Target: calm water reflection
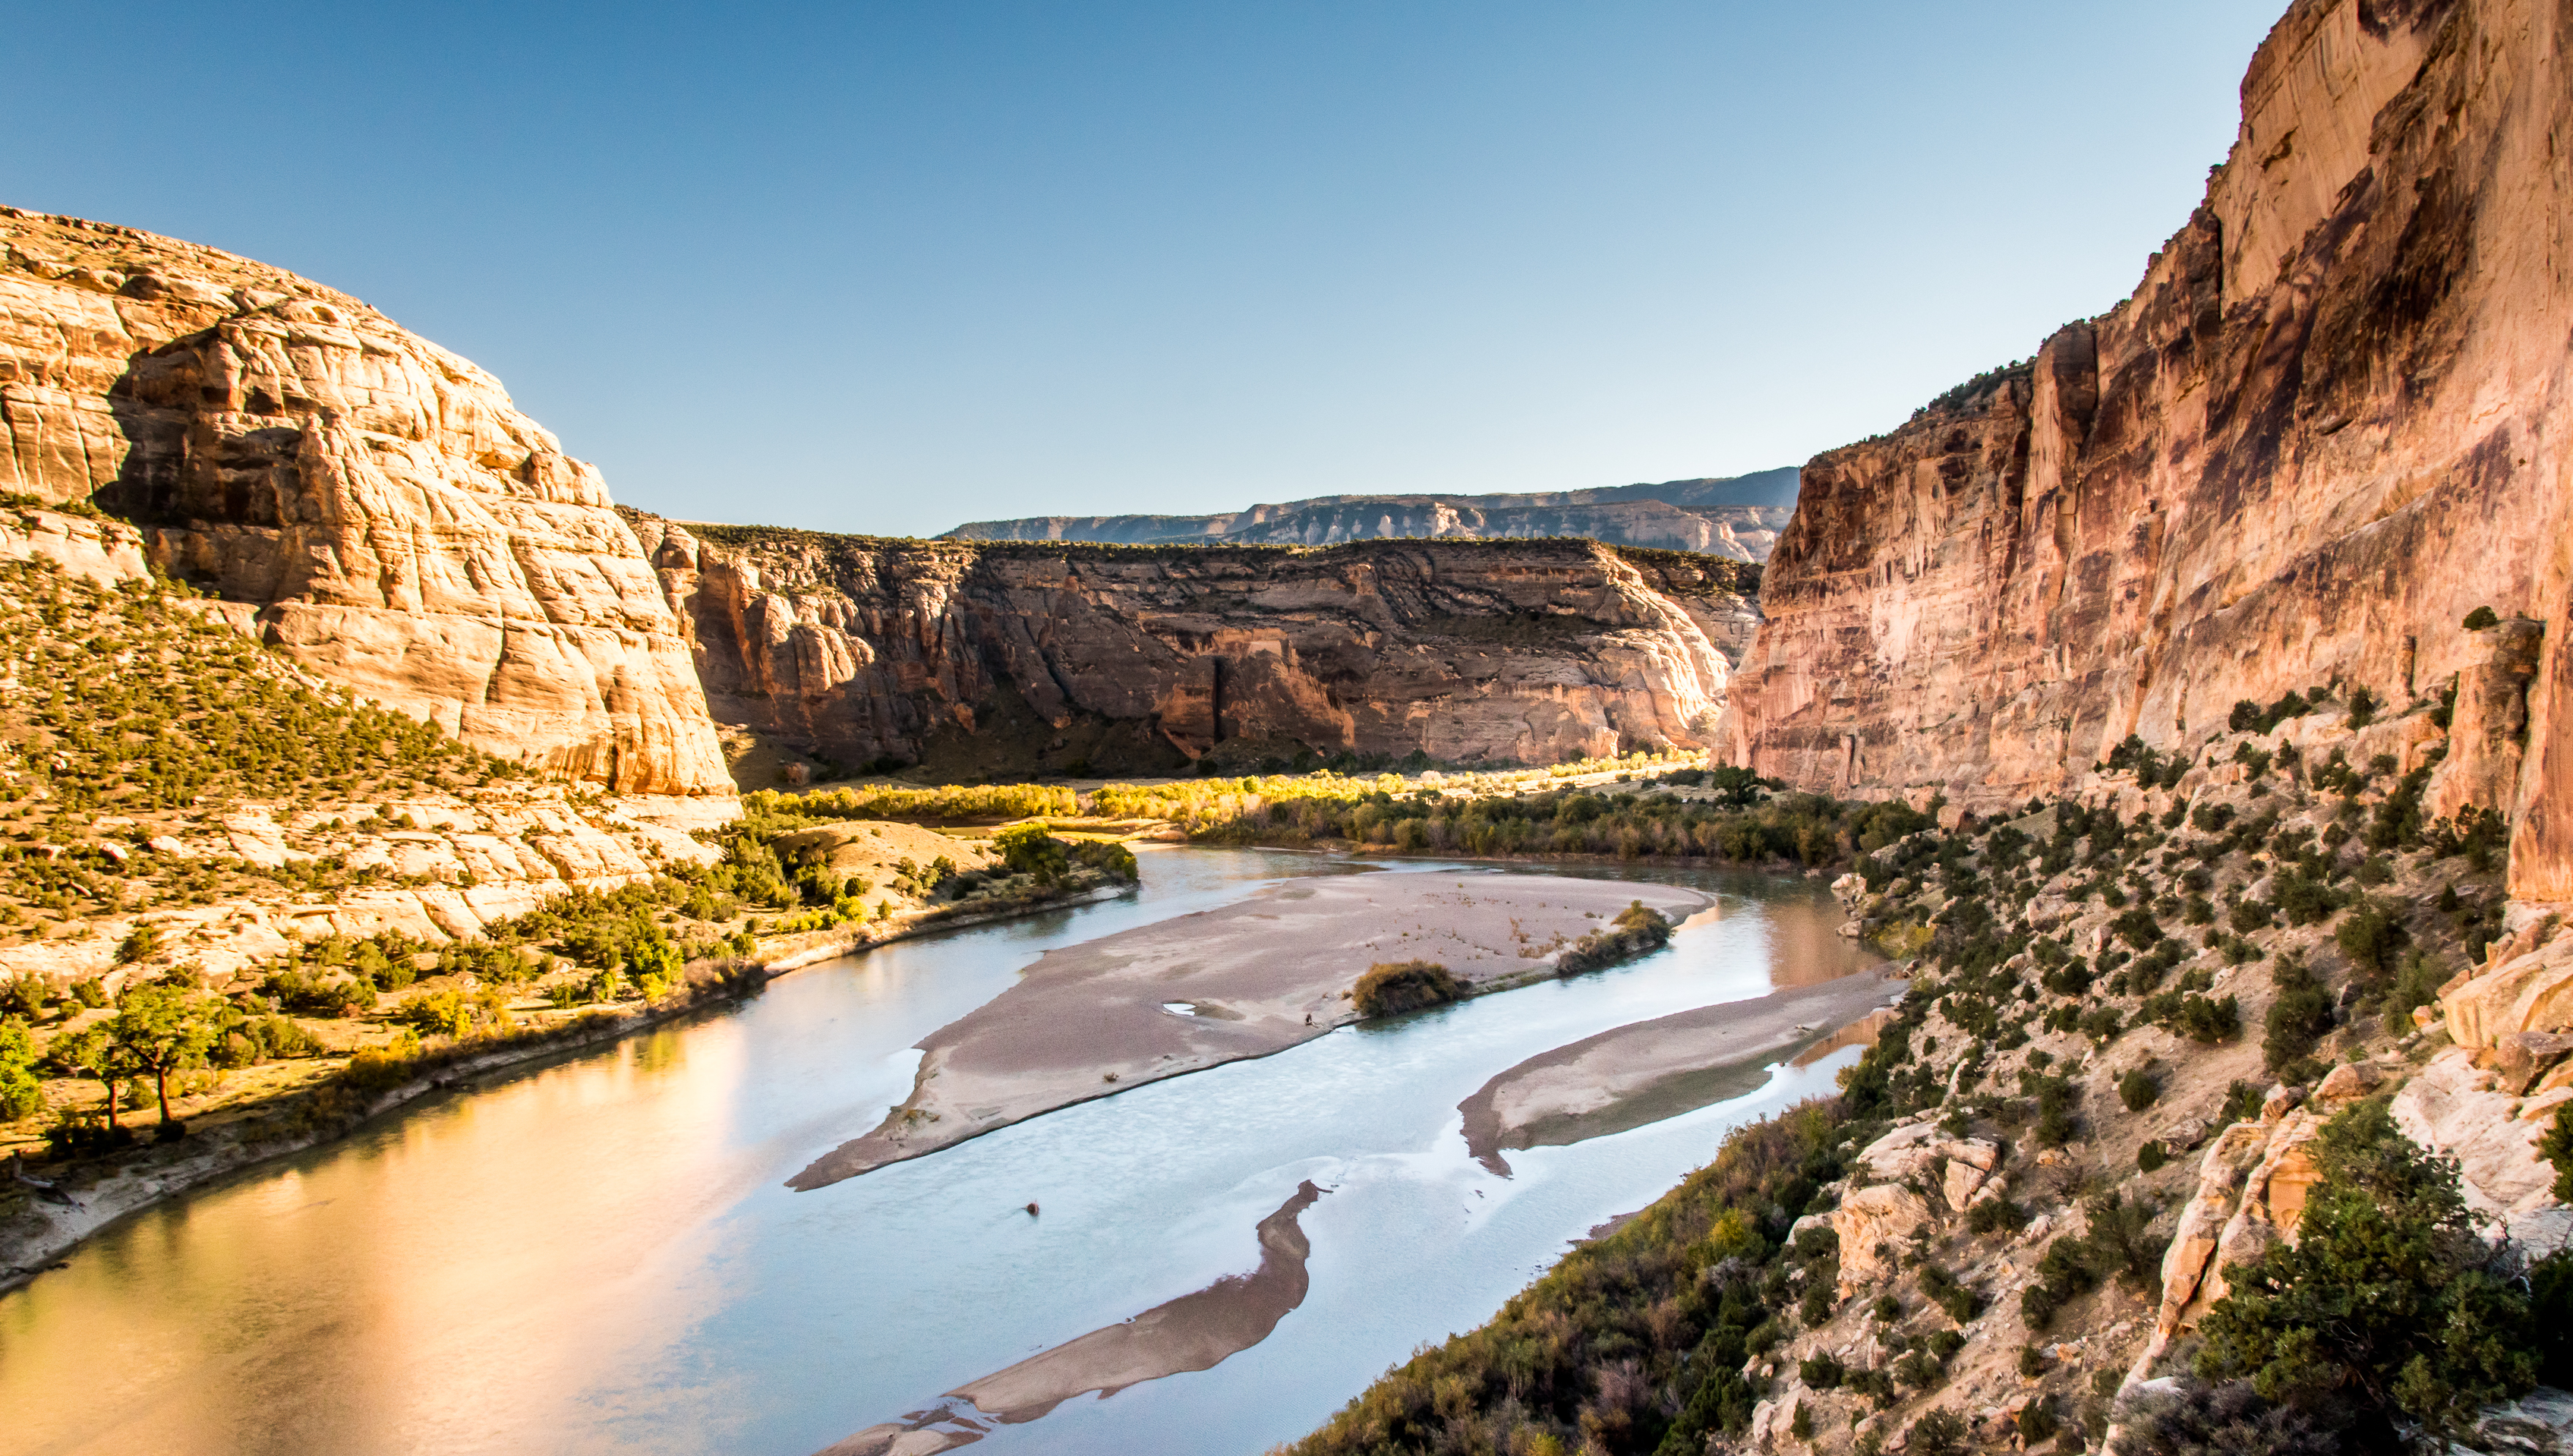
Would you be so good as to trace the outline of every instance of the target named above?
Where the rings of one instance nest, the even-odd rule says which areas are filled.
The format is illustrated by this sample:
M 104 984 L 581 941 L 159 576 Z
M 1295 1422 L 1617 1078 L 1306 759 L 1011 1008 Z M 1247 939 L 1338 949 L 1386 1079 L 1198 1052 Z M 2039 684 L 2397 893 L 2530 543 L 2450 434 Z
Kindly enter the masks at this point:
M 1854 963 L 1826 896 L 1809 884 L 1646 871 L 1725 893 L 1662 954 L 1627 968 L 1483 1000 L 1086 1104 L 807 1195 L 780 1181 L 905 1095 L 921 1036 L 994 996 L 1046 949 L 1222 903 L 1280 876 L 1347 871 L 1333 862 L 1281 854 L 1171 850 L 1144 855 L 1146 888 L 1133 900 L 894 948 L 783 980 L 753 1003 L 418 1108 L 364 1135 L 135 1217 L 0 1305 L 0 1400 L 11 1452 L 808 1452 L 1035 1351 L 1257 1263 L 1253 1225 L 1305 1176 L 1333 1190 L 1307 1214 L 1312 1292 L 1267 1342 L 1227 1362 L 996 1433 L 978 1452 L 1256 1451 L 1305 1430 L 1416 1343 L 1477 1323 L 1565 1245 L 1603 1217 L 1645 1203 L 1710 1154 L 1723 1127 L 1829 1086 L 1847 1052 L 1780 1076 L 1754 1096 L 1590 1143 L 1513 1155 L 1518 1177 L 1494 1180 L 1466 1159 L 1453 1106 L 1486 1078 L 1525 1057 L 1618 1024 L 1845 973 Z

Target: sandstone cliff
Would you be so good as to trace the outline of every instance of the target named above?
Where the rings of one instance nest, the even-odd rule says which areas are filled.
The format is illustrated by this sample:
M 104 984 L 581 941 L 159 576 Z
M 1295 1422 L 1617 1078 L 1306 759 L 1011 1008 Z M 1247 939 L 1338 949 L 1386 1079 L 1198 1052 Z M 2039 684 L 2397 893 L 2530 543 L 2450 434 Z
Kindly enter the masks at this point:
M 2119 308 L 2049 339 L 2033 361 L 1954 391 L 1891 434 L 1817 456 L 1764 579 L 1765 627 L 1734 687 L 1728 749 L 1739 761 L 1808 786 L 1874 793 L 1939 790 L 1981 808 L 2063 788 L 2131 732 L 2161 748 L 2204 743 L 2234 705 L 2340 679 L 2404 711 L 2460 689 L 2460 740 L 2432 802 L 2444 813 L 2485 792 L 2520 822 L 2513 890 L 2541 900 L 2573 898 L 2573 820 L 2551 806 L 2573 777 L 2573 669 L 2562 628 L 2573 564 L 2565 517 L 2573 492 L 2563 440 L 2573 424 L 2573 191 L 2572 14 L 2527 0 L 2298 0 L 2259 49 L 2243 85 L 2240 133 L 2198 208 Z M 2468 632 L 2460 620 L 2489 604 L 2504 628 Z
M 611 510 L 600 476 L 512 406 L 496 379 L 344 295 L 227 253 L 124 229 L 0 208 L 0 490 L 43 505 L 92 501 L 142 524 L 153 563 L 239 604 L 242 624 L 310 671 L 414 716 L 433 718 L 474 746 L 630 793 L 692 793 L 730 789 L 683 639 L 649 567 Z
M 887 759 L 955 773 L 1129 773 L 1171 768 L 1203 756 L 1330 753 L 1525 762 L 1707 741 L 1738 650 L 1756 618 L 1727 563 L 1678 553 L 1612 550 L 1587 542 L 1374 542 L 1317 550 L 900 541 L 756 528 L 688 527 L 635 513 L 631 517 L 691 638 L 715 717 L 855 768 Z

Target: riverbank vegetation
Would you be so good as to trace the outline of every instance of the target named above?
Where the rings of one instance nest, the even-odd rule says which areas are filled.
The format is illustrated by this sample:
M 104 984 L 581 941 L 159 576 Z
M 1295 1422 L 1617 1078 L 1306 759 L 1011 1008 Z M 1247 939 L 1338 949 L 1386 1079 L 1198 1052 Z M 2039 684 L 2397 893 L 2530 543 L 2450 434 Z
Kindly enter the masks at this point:
M 1486 1324 L 1401 1362 L 1291 1452 L 1297 1456 L 1469 1452 L 1676 1456 L 1721 1448 L 1837 1452 L 2094 1449 L 2121 1418 L 2132 1452 L 2378 1452 L 2417 1431 L 2458 1432 L 2488 1403 L 2561 1366 L 2573 1264 L 2504 1246 L 2464 1211 L 2459 1164 L 2409 1143 L 2388 1115 L 2386 1096 L 2445 1044 L 2413 1011 L 2494 937 L 2503 900 L 2487 815 L 2425 823 L 2419 808 L 2425 774 L 2349 746 L 2366 716 L 2258 711 L 2237 736 L 2180 761 L 2129 752 L 2073 797 L 1940 827 L 1908 811 L 1837 815 L 1855 874 L 1840 885 L 1857 933 L 1913 959 L 1908 993 L 1828 1097 L 1728 1134 L 1708 1168 L 1615 1233 L 1577 1249 Z M 2312 1136 L 2317 1177 L 2295 1239 L 2227 1272 L 2227 1295 L 2149 1369 L 2139 1370 L 2179 1213 L 2198 1195 L 2200 1151 L 2242 1123 L 2254 1143 Z M 2121 1398 L 2132 1374 L 2168 1377 Z
M 1614 965 L 1656 949 L 1668 942 L 1675 926 L 1664 914 L 1635 901 L 1601 930 L 1588 933 L 1562 950 L 1557 956 L 1556 971 L 1559 976 L 1571 976 Z
M 19 1143 L 20 1155 L 77 1159 L 133 1145 L 138 1134 L 127 1116 L 148 1089 L 161 1113 L 150 1134 L 166 1140 L 186 1133 L 169 1105 L 173 1088 L 200 1110 L 278 1119 L 273 1135 L 292 1136 L 358 1116 L 387 1092 L 459 1063 L 535 1053 L 748 992 L 765 979 L 760 962 L 824 933 L 872 940 L 964 916 L 1013 913 L 1138 878 L 1133 852 L 1115 843 L 1065 842 L 1030 824 L 996 837 L 990 850 L 915 830 L 905 847 L 949 849 L 923 863 L 884 849 L 885 829 L 803 813 L 794 802 L 766 802 L 708 837 L 722 853 L 705 863 L 674 862 L 657 875 L 609 887 L 573 886 L 519 915 L 487 922 L 478 935 L 430 943 L 400 930 L 302 940 L 220 981 L 184 969 L 124 975 L 113 993 L 98 979 L 57 990 L 26 976 L 0 982 L 0 1087 L 18 1118 L 46 1112 L 42 1148 Z
M 1375 964 L 1357 980 L 1349 996 L 1359 1015 L 1370 1018 L 1394 1015 L 1451 1003 L 1464 996 L 1467 987 L 1445 967 L 1428 961 L 1411 961 Z

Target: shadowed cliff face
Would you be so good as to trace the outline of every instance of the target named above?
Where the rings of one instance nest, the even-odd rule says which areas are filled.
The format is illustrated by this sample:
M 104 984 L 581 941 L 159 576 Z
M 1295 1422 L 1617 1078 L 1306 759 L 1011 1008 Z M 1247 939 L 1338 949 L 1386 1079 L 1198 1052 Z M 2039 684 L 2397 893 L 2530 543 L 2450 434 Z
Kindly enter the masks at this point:
M 2573 897 L 2573 833 L 2550 790 L 2573 784 L 2573 665 L 2565 658 L 2567 429 L 2573 425 L 2573 77 L 2563 71 L 2573 13 L 2527 0 L 2305 0 L 2273 29 L 2244 80 L 2242 130 L 2201 207 L 2153 260 L 2131 300 L 2046 342 L 2034 362 L 1937 403 L 1891 434 L 1816 457 L 1763 582 L 1767 623 L 1735 682 L 1728 750 L 1737 760 L 1814 788 L 1929 793 L 1983 808 L 2066 786 L 2131 732 L 2161 748 L 2202 743 L 2235 705 L 2341 678 L 2405 712 L 2460 688 L 2459 726 L 2431 806 L 2448 813 L 2479 796 L 2522 815 L 2513 889 L 2546 900 Z M 2495 607 L 2504 629 L 2468 632 L 2460 621 L 2479 605 Z
M 496 380 L 344 295 L 215 250 L 112 227 L 0 209 L 0 488 L 51 504 L 91 500 L 142 523 L 154 565 L 222 595 L 237 623 L 317 674 L 412 715 L 433 718 L 474 746 L 631 793 L 730 791 L 719 747 L 680 634 L 650 568 L 612 511 L 599 475 L 513 407 Z
M 1738 652 L 1755 618 L 1747 600 L 1723 589 L 1728 563 L 1653 551 L 1625 557 L 1587 542 L 1379 542 L 1308 551 L 904 541 L 677 524 L 637 514 L 631 517 L 695 643 L 697 663 L 716 716 L 852 766 L 887 758 L 979 772 L 1167 770 L 1229 745 L 1525 762 L 1707 741 L 1730 674 L 1724 646 Z

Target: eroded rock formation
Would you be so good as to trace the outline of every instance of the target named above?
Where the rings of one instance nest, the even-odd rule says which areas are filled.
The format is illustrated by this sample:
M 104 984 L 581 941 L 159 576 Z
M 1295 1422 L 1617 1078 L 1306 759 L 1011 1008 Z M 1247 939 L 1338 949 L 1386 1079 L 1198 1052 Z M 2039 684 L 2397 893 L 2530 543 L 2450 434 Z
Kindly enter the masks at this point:
M 1548 492 L 1479 494 L 1347 494 L 1316 497 L 1207 515 L 1050 516 L 969 522 L 946 534 L 953 539 L 1077 541 L 1137 544 L 1285 544 L 1314 546 L 1382 538 L 1522 539 L 1574 535 L 1619 544 L 1709 553 L 1741 561 L 1765 561 L 1795 504 L 1797 470 L 1789 467 L 1736 476 Z
M 2231 707 L 2339 678 L 2404 711 L 2460 688 L 2460 742 L 2439 806 L 2450 813 L 2480 792 L 2517 819 L 2513 891 L 2543 901 L 2573 898 L 2573 819 L 2556 807 L 2573 788 L 2573 666 L 2563 625 L 2573 561 L 2566 434 L 2573 428 L 2573 154 L 2561 142 L 2573 129 L 2573 14 L 2528 0 L 2297 0 L 2260 48 L 2243 83 L 2240 133 L 2201 204 L 2120 307 L 2050 338 L 2033 361 L 1952 392 L 1889 435 L 1817 456 L 1763 582 L 1767 624 L 1735 683 L 1728 749 L 1738 761 L 1817 789 L 1928 793 L 1984 808 L 2063 788 L 2132 732 L 2157 748 L 2194 746 L 2222 728 Z M 2489 604 L 2506 628 L 2467 631 L 2461 620 Z
M 130 230 L 0 209 L 0 490 L 45 505 L 96 502 L 139 523 L 153 563 L 239 604 L 241 624 L 316 674 L 411 714 L 434 718 L 475 746 L 630 793 L 693 793 L 731 788 L 682 637 L 648 565 L 614 514 L 599 475 L 516 409 L 493 377 L 344 295 L 234 255 Z
M 688 527 L 635 513 L 632 519 L 694 641 L 697 664 L 716 716 L 853 767 L 887 759 L 975 773 L 1163 770 L 1234 745 L 1475 761 L 1549 762 L 1579 755 L 1708 742 L 1730 676 L 1726 648 L 1738 652 L 1757 616 L 1719 562 L 1671 553 L 1613 550 L 1586 542 L 1371 542 L 1314 551 L 1225 547 L 1184 549 L 878 539 L 747 528 Z

